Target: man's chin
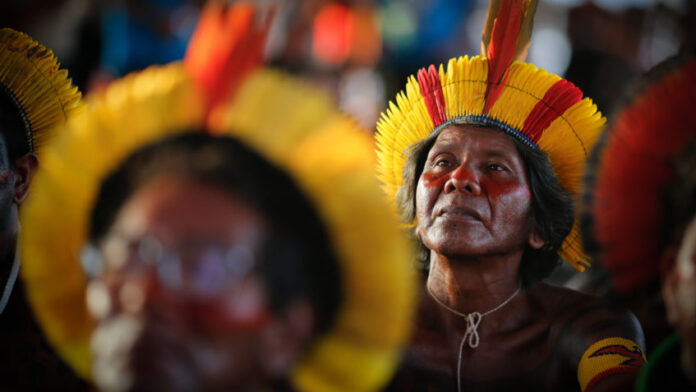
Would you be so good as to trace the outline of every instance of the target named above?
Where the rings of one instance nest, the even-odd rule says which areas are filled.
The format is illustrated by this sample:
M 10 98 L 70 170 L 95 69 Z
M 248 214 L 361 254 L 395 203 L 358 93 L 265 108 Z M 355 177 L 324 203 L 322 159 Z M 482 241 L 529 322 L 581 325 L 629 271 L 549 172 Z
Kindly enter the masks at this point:
M 433 236 L 435 238 L 428 238 L 423 241 L 424 245 L 429 249 L 440 255 L 450 258 L 466 258 L 477 257 L 485 255 L 488 249 L 487 247 L 481 244 L 477 237 L 472 240 L 472 236 L 456 235 L 452 235 L 452 233 L 447 233 L 447 235 Z

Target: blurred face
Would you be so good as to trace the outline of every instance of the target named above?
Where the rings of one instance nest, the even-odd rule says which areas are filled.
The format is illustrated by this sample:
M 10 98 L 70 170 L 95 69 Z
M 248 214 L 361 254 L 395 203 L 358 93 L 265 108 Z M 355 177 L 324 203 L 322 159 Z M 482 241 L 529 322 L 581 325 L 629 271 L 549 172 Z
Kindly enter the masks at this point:
M 6 144 L 4 138 L 0 134 L 0 234 L 3 243 L 9 241 L 9 237 L 14 236 L 16 228 L 17 211 L 17 207 L 14 201 L 14 184 L 15 180 L 10 163 Z
M 423 242 L 431 251 L 452 257 L 475 257 L 489 255 L 502 255 L 514 252 L 522 252 L 527 244 L 537 247 L 544 245 L 534 233 L 531 215 L 531 197 L 524 164 L 513 142 L 500 131 L 465 125 L 453 125 L 446 128 L 440 133 L 428 154 L 423 171 L 416 186 L 416 202 L 417 232 Z
M 663 285 L 663 294 L 670 322 L 675 325 L 681 334 L 683 340 L 682 351 L 682 365 L 687 374 L 696 382 L 696 218 L 690 224 L 683 238 L 673 267 Z
M 0 288 L 6 285 L 16 248 L 18 221 L 18 207 L 26 197 L 34 174 L 38 166 L 38 160 L 35 154 L 29 152 L 16 160 L 13 167 L 10 161 L 8 146 L 2 133 L 0 133 L 0 260 L 5 262 L 0 264 Z
M 272 371 L 285 372 L 295 354 L 287 354 L 287 335 L 283 335 L 285 320 L 269 312 L 266 287 L 253 268 L 267 232 L 265 219 L 252 206 L 228 191 L 186 179 L 162 178 L 142 187 L 123 205 L 109 233 L 99 247 L 102 268 L 98 278 L 91 281 L 87 295 L 89 308 L 99 323 L 92 340 L 94 378 L 101 389 L 108 390 L 242 390 L 265 378 L 273 377 Z

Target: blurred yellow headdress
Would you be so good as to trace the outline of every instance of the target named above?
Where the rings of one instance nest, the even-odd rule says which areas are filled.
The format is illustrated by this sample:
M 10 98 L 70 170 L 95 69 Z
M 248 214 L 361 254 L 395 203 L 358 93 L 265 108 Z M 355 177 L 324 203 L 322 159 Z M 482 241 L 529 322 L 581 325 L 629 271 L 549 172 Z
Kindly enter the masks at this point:
M 204 56 L 206 51 L 197 46 L 205 37 L 197 36 L 186 63 L 152 68 L 113 83 L 105 92 L 89 100 L 89 109 L 69 122 L 67 131 L 46 147 L 45 162 L 34 183 L 35 194 L 23 208 L 24 231 L 22 249 L 25 262 L 23 273 L 31 303 L 50 340 L 82 376 L 90 375 L 89 339 L 93 326 L 85 305 L 86 280 L 77 258 L 86 242 L 88 218 L 102 180 L 128 155 L 143 146 L 161 138 L 198 127 L 237 137 L 291 175 L 324 221 L 340 263 L 345 296 L 333 326 L 319 339 L 293 373 L 293 385 L 301 391 L 366 391 L 378 389 L 390 376 L 398 361 L 400 348 L 407 338 L 412 313 L 415 285 L 410 268 L 410 252 L 388 209 L 374 177 L 375 158 L 371 138 L 338 112 L 327 96 L 277 71 L 262 69 L 253 71 L 239 83 L 236 97 L 222 102 L 217 110 L 208 110 L 205 103 L 214 100 L 195 80 L 205 74 L 195 68 L 191 53 Z M 251 21 L 253 8 L 237 4 L 230 12 L 240 13 L 229 20 Z M 215 11 L 214 23 L 222 22 L 222 9 L 209 8 L 201 23 Z
M 57 124 L 67 120 L 69 114 L 80 106 L 81 95 L 77 88 L 73 86 L 66 70 L 61 68 L 52 51 L 48 49 L 25 34 L 8 28 L 1 28 L 0 33 L 0 90 L 4 90 L 17 106 L 26 130 L 26 138 L 28 145 L 28 151 L 34 152 L 45 140 L 49 131 Z

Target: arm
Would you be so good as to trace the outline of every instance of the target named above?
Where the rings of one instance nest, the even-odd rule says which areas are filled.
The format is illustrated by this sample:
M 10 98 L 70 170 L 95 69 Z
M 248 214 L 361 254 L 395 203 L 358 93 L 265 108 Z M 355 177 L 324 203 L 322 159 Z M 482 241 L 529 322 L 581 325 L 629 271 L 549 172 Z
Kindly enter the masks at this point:
M 612 309 L 605 306 L 598 306 L 587 311 L 575 320 L 570 330 L 576 343 L 571 353 L 571 361 L 576 364 L 579 385 L 583 392 L 620 391 L 632 391 L 638 373 L 645 362 L 645 356 L 643 352 L 644 338 L 641 328 L 636 318 L 629 311 Z

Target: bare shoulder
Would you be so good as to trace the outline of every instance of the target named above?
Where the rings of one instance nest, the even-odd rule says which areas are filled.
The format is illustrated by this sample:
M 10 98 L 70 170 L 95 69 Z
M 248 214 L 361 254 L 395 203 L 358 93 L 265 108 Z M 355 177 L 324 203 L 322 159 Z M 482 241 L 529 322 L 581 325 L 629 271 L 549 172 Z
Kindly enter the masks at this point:
M 559 334 L 566 338 L 580 339 L 590 343 L 604 338 L 617 336 L 632 340 L 643 346 L 644 342 L 643 332 L 637 319 L 629 310 L 619 305 L 613 304 L 600 297 L 579 292 L 571 289 L 544 284 L 540 284 L 530 291 L 530 301 L 534 301 L 547 312 L 553 315 L 552 328 L 559 328 Z
M 640 325 L 636 318 L 629 310 L 613 304 L 599 297 L 564 288 L 542 284 L 531 290 L 532 298 L 545 306 L 547 311 L 554 315 L 551 328 L 556 330 L 556 346 L 569 367 L 577 369 L 579 383 L 583 391 L 592 389 L 597 390 L 615 381 L 627 388 L 632 387 L 632 379 L 646 359 L 643 352 L 644 338 Z

